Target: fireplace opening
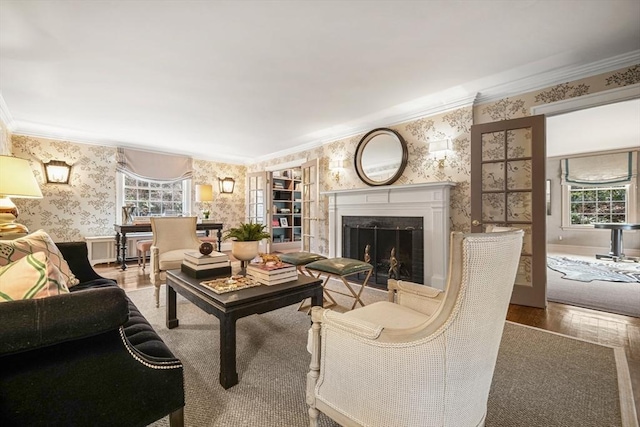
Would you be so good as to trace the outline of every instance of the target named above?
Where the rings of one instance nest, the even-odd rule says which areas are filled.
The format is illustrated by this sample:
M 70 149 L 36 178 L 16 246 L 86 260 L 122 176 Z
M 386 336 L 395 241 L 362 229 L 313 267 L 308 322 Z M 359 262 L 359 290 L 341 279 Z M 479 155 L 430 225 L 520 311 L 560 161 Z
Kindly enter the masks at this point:
M 423 218 L 418 217 L 342 216 L 343 227 L 342 246 L 343 257 L 361 260 L 372 264 L 374 268 L 367 285 L 381 289 L 387 289 L 387 279 L 392 278 L 423 284 L 424 279 L 424 241 Z M 367 275 L 359 274 L 350 277 L 350 281 L 362 283 Z

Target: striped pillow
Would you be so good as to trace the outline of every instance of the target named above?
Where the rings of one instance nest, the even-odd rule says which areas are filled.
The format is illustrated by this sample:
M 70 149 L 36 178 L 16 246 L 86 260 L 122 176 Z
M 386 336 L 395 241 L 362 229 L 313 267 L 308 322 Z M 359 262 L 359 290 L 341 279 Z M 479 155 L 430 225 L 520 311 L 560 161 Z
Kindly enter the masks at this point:
M 47 255 L 43 252 L 36 252 L 0 268 L 0 302 L 5 302 L 26 299 L 42 298 L 65 293 L 69 293 L 69 289 L 64 284 L 65 281 L 59 269 L 49 261 Z
M 47 256 L 48 260 L 59 269 L 62 277 L 64 287 L 71 287 L 79 283 L 78 280 L 72 272 L 68 264 L 51 238 L 44 230 L 39 230 L 24 237 L 14 240 L 0 241 L 0 266 L 7 265 L 20 259 L 30 254 L 38 252 L 44 252 Z

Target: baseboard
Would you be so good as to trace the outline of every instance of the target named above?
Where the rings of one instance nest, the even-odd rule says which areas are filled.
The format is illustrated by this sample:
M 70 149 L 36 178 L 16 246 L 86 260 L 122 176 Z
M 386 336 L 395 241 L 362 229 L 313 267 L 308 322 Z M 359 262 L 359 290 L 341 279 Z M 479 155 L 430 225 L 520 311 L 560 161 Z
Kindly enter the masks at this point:
M 595 256 L 595 254 L 607 254 L 609 251 L 609 247 L 595 247 L 587 246 L 569 245 L 547 244 L 547 252 L 563 253 L 587 256 Z M 624 252 L 626 256 L 639 257 L 640 255 L 640 249 L 625 249 Z

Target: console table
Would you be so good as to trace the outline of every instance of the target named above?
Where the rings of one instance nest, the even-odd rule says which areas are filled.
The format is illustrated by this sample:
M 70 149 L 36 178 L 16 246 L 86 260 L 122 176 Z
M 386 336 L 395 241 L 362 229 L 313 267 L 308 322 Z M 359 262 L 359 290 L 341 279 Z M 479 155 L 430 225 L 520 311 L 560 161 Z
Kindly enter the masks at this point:
M 623 252 L 624 248 L 623 241 L 623 230 L 640 230 L 640 224 L 620 223 L 596 223 L 593 228 L 600 229 L 610 229 L 611 233 L 610 252 L 606 255 L 600 254 L 596 254 L 596 259 L 610 259 L 614 261 L 632 260 L 638 262 L 640 258 L 632 257 L 626 257 Z
M 114 228 L 116 233 L 115 240 L 117 258 L 117 262 L 121 264 L 121 269 L 126 271 L 126 252 L 127 248 L 126 241 L 126 237 L 127 233 L 144 232 L 152 232 L 151 225 L 150 223 L 148 224 L 114 224 Z M 221 246 L 223 223 L 214 223 L 206 222 L 204 223 L 197 223 L 197 230 L 205 230 L 207 235 L 209 235 L 209 230 L 217 230 L 217 234 L 218 246 L 217 250 L 221 252 Z

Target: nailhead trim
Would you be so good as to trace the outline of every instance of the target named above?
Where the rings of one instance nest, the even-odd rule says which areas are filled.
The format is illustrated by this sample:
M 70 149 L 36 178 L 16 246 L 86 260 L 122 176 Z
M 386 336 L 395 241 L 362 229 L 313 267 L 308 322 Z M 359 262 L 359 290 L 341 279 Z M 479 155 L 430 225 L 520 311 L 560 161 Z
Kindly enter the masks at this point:
M 143 359 L 133 350 L 125 336 L 124 328 L 121 326 L 119 329 L 121 339 L 125 347 L 131 356 L 137 361 L 148 368 L 160 370 L 172 369 L 176 369 L 183 368 L 183 365 L 178 361 L 154 362 L 155 364 L 150 363 Z

